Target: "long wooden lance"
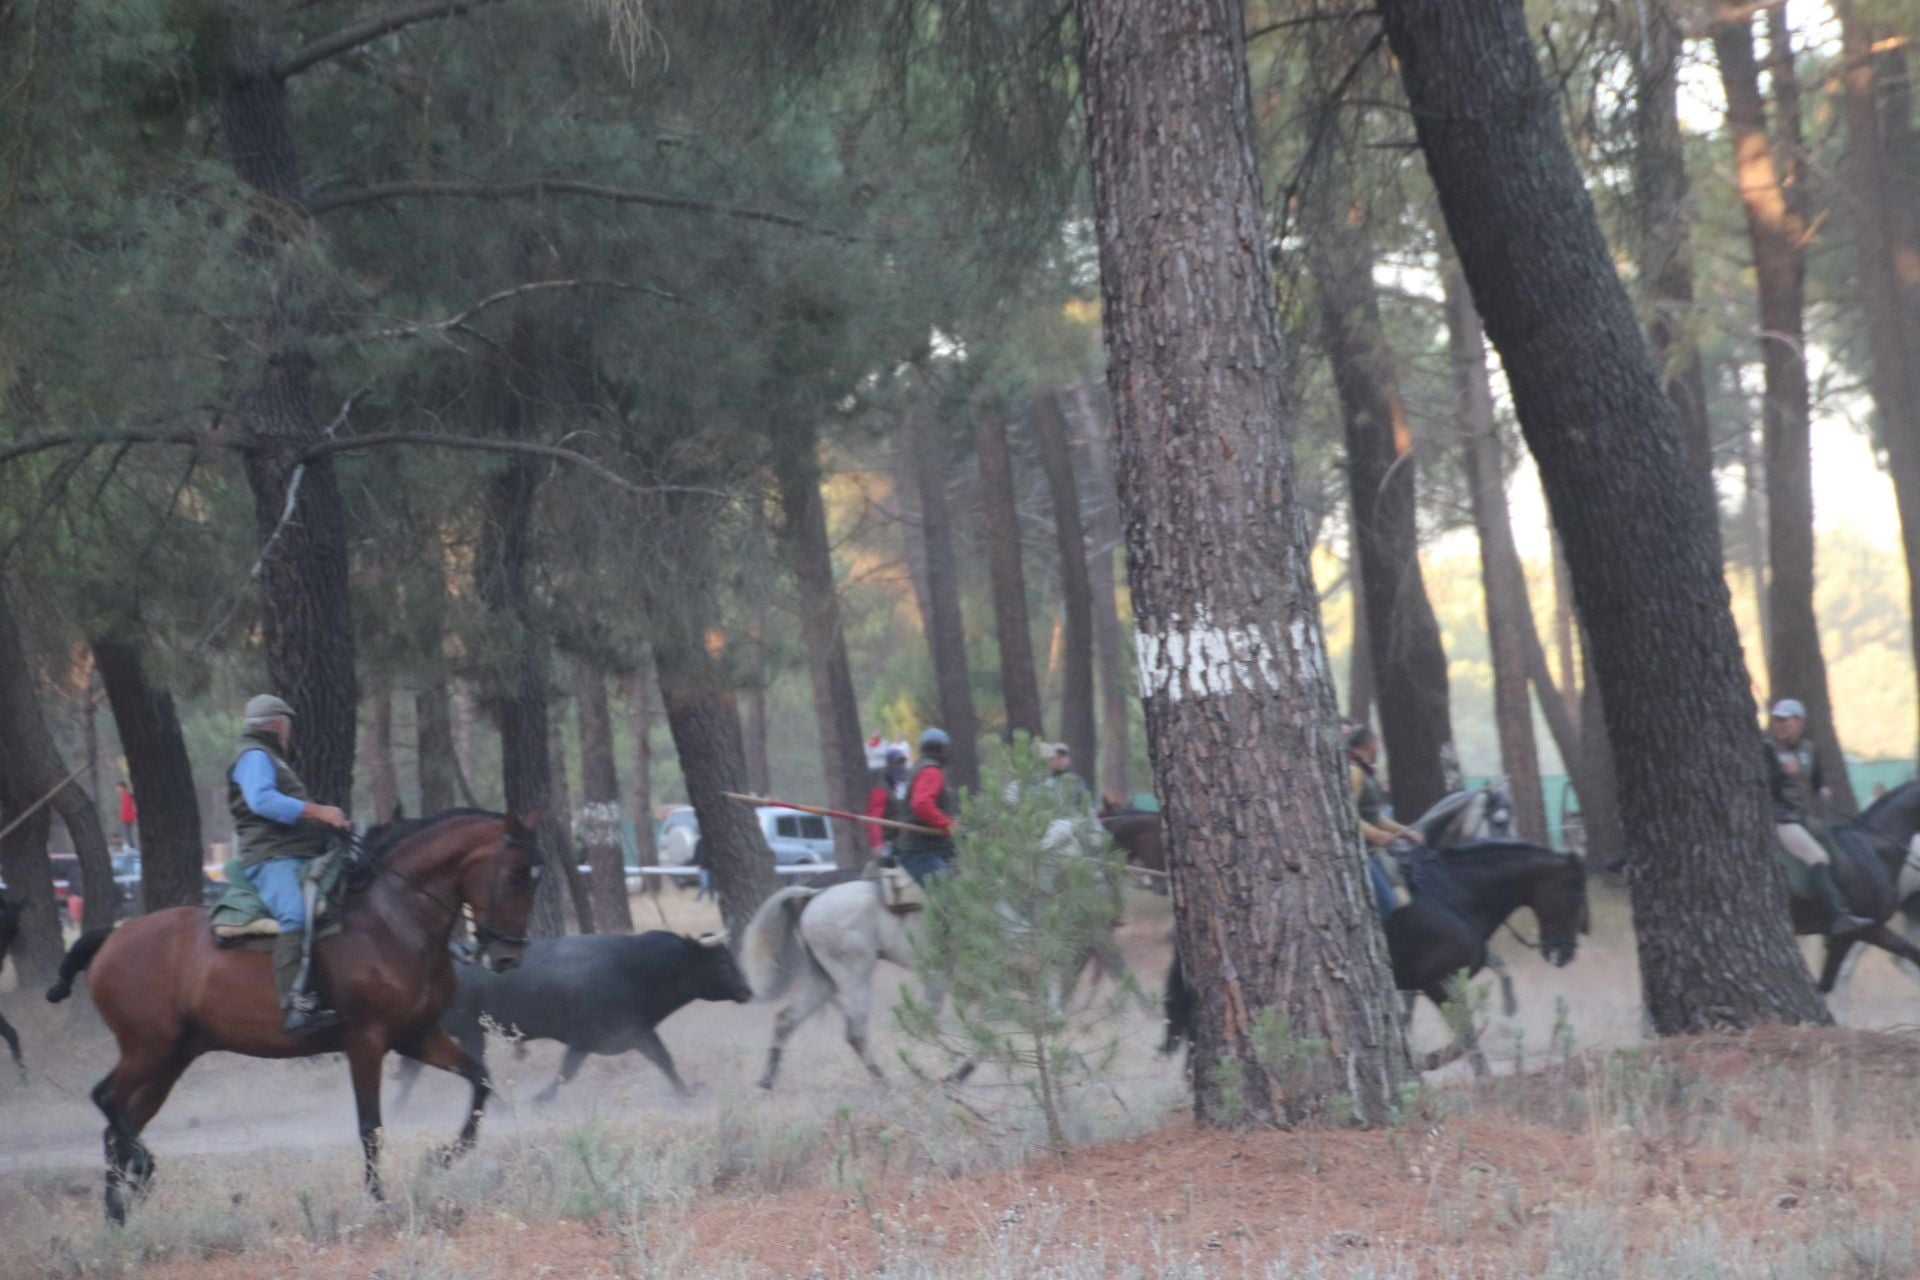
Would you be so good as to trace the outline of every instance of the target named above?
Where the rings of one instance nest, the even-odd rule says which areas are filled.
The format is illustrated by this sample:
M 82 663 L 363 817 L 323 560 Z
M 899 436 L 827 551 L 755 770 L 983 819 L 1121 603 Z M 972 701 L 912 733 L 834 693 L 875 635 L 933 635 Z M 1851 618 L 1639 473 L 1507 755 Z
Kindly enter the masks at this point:
M 780 807 L 820 816 L 848 819 L 885 828 L 935 835 L 947 834 L 930 827 L 906 823 L 835 809 L 740 793 L 722 792 L 723 796 L 732 800 L 757 807 Z M 1107 865 L 1146 875 L 1166 877 L 1168 872 L 1125 862 L 1111 862 Z
M 726 798 L 757 807 L 780 807 L 820 816 L 852 820 L 886 828 L 937 836 L 947 834 L 931 827 L 907 823 L 841 810 L 792 802 L 775 798 L 728 792 L 722 792 Z

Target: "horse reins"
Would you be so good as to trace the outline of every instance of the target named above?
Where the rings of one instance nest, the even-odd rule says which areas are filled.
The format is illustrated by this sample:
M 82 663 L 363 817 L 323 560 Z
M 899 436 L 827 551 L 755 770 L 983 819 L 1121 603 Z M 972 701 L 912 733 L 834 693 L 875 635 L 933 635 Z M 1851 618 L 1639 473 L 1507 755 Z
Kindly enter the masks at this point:
M 366 852 L 363 840 L 357 831 L 340 837 L 358 864 L 371 866 L 399 880 L 408 888 L 447 912 L 450 926 L 462 916 L 462 906 L 458 903 L 450 903 L 412 877 L 388 864 L 383 857 L 374 857 Z M 489 893 L 488 919 L 474 923 L 474 936 L 477 943 L 501 942 L 525 945 L 531 941 L 527 936 L 507 934 L 490 923 L 493 908 L 492 897 Z M 531 848 L 522 838 L 504 835 L 501 843 L 525 850 Z

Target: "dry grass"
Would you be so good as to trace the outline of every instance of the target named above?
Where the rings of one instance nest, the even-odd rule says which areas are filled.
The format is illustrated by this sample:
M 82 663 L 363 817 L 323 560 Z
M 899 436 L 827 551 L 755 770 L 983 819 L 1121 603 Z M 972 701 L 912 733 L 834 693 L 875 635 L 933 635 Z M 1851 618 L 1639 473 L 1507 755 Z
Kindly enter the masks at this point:
M 1152 1055 L 1157 1026 L 1143 1014 L 1110 1081 L 1073 1096 L 1074 1154 L 1049 1158 L 1037 1118 L 1019 1086 L 989 1079 L 958 1094 L 904 1081 L 885 1091 L 865 1086 L 832 1023 L 799 1038 L 783 1091 L 769 1098 L 751 1088 L 770 1011 L 698 1005 L 663 1029 L 688 1078 L 708 1082 L 700 1098 L 681 1106 L 637 1060 L 595 1060 L 551 1109 L 523 1103 L 552 1072 L 555 1053 L 494 1054 L 505 1096 L 473 1156 L 445 1171 L 425 1159 L 456 1121 L 460 1088 L 449 1082 L 396 1120 L 386 1163 L 392 1203 L 376 1207 L 359 1192 L 350 1108 L 339 1065 L 214 1061 L 197 1068 L 152 1133 L 161 1179 L 126 1231 L 99 1224 L 98 1123 L 83 1097 L 106 1052 L 80 1016 L 37 1011 L 21 1023 L 39 1072 L 26 1088 L 0 1084 L 0 1278 L 138 1275 L 158 1278 L 620 1276 L 1021 1277 L 1247 1277 L 1331 1280 L 1628 1280 L 1877 1280 L 1920 1275 L 1910 1206 L 1920 1194 L 1908 1149 L 1920 1127 L 1920 1044 L 1902 1033 L 1776 1030 L 1638 1046 L 1620 1032 L 1637 1022 L 1631 956 L 1615 905 L 1602 903 L 1602 929 L 1564 973 L 1514 954 L 1524 1016 L 1492 1028 L 1527 1071 L 1484 1084 L 1432 1082 L 1396 1130 L 1217 1134 L 1187 1124 L 1180 1071 Z M 1140 899 L 1131 910 L 1128 956 L 1152 987 L 1164 962 L 1165 902 Z M 1912 1002 L 1892 972 L 1867 974 L 1855 1002 L 1894 1022 Z M 677 928 L 705 923 L 689 901 L 667 899 Z M 1444 1034 L 1424 1012 L 1416 1036 L 1426 1045 Z

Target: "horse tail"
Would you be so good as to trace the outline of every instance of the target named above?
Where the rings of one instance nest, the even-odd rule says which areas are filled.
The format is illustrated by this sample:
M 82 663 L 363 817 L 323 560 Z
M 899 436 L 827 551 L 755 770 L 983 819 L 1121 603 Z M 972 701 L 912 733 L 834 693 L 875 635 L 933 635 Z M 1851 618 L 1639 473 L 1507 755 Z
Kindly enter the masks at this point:
M 46 999 L 52 1003 L 60 1003 L 71 994 L 74 979 L 89 967 L 100 948 L 112 933 L 111 926 L 84 932 L 67 952 L 60 965 L 58 979 L 46 992 Z
M 804 886 L 789 886 L 771 895 L 756 912 L 745 931 L 739 958 L 750 986 L 759 1000 L 774 1000 L 784 995 L 800 971 L 811 962 L 798 929 L 800 911 L 820 890 Z

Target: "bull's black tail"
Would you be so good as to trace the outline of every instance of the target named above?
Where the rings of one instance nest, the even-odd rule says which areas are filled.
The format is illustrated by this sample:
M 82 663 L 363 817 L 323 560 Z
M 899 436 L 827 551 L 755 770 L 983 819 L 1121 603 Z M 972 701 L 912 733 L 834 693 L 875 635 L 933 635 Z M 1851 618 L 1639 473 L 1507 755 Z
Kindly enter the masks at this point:
M 1163 1005 L 1166 1022 L 1166 1034 L 1160 1049 L 1161 1054 L 1170 1055 L 1178 1051 L 1192 1037 L 1193 1004 L 1191 992 L 1184 981 L 1180 956 L 1176 949 L 1167 979 Z
M 61 1002 L 71 994 L 74 979 L 89 967 L 98 951 L 113 931 L 110 927 L 96 929 L 83 933 L 67 952 L 60 965 L 58 980 L 46 991 L 46 999 L 53 1003 Z

